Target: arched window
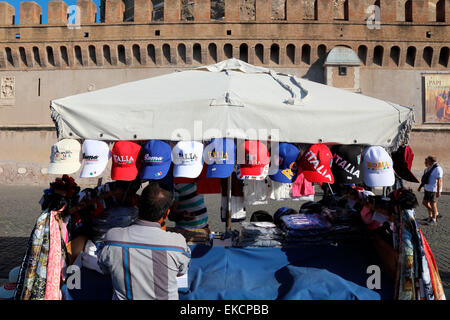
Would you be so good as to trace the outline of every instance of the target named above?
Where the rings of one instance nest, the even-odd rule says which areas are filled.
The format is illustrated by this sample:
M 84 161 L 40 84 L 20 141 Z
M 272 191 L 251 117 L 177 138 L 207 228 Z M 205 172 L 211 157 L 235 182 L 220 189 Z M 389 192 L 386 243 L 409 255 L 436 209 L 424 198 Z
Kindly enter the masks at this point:
M 82 59 L 82 54 L 80 46 L 75 46 L 74 49 L 76 61 L 77 61 L 79 65 L 82 65 L 83 64 Z M 47 53 L 48 51 L 48 46 L 47 48 Z M 49 59 L 49 63 L 51 63 L 50 61 Z
M 138 62 L 140 63 L 138 64 L 142 64 L 140 50 L 140 46 L 138 44 L 134 44 L 132 48 L 133 54 L 134 59 Z
M 240 48 L 239 59 L 245 62 L 248 62 L 248 45 L 244 43 L 242 45 L 241 43 L 239 50 Z
M 97 64 L 96 55 L 96 50 L 95 46 L 91 45 L 90 45 L 88 49 L 89 51 L 89 57 L 91 61 L 95 64 Z
M 437 2 L 436 7 L 436 22 L 446 22 L 446 10 L 445 5 L 446 0 L 441 0 Z
M 202 62 L 202 58 L 201 45 L 197 43 L 193 45 L 193 61 L 201 64 Z
M 431 47 L 425 47 L 423 53 L 423 58 L 427 65 L 430 67 L 432 66 L 433 52 L 433 48 Z
M 264 46 L 261 44 L 257 44 L 255 47 L 255 55 L 257 59 L 256 59 L 258 63 L 263 64 L 264 62 Z
M 363 45 L 362 45 L 358 47 L 358 56 L 363 64 L 366 65 L 367 63 L 367 50 L 368 52 L 367 46 Z
M 147 52 L 148 56 L 153 63 L 156 64 L 156 57 L 155 48 L 153 44 L 149 44 L 147 47 Z
M 296 48 L 295 45 L 291 44 L 289 44 L 286 48 L 286 53 L 289 63 L 294 64 L 295 62 L 296 57 L 295 56 L 296 52 Z
M 53 49 L 52 47 L 48 46 L 47 45 L 47 49 L 46 47 L 48 62 L 53 66 L 55 66 L 54 56 Z M 81 48 L 80 50 L 80 57 L 81 55 Z
M 382 46 L 377 46 L 374 48 L 373 63 L 376 65 L 381 66 L 383 65 L 383 61 L 384 49 Z
M 446 68 L 448 67 L 449 58 L 450 54 L 450 50 L 449 47 L 444 47 L 440 49 L 439 64 Z
M 11 48 L 7 47 L 6 46 L 5 51 L 7 59 L 7 61 L 8 61 L 10 65 L 14 67 L 14 61 Z
M 415 47 L 409 47 L 407 50 L 407 52 L 406 63 L 413 67 L 415 66 L 416 52 L 417 51 Z
M 407 0 L 405 4 L 405 21 L 408 22 L 413 22 L 413 1 L 411 0 Z
M 393 46 L 391 49 L 390 53 L 390 57 L 393 63 L 397 66 L 399 66 L 400 60 L 400 48 L 397 46 Z
M 312 1 L 308 1 L 302 0 L 302 14 L 303 20 L 317 20 L 318 18 L 318 9 L 317 0 Z
M 69 66 L 69 61 L 67 47 L 65 46 L 60 46 L 60 53 L 62 61 L 66 66 Z
M 35 62 L 40 66 L 41 66 L 41 62 L 40 57 L 39 48 L 35 46 L 34 48 L 33 46 L 33 57 Z
M 215 43 L 210 43 L 208 47 L 209 56 L 212 60 L 212 61 L 216 62 L 218 61 L 217 56 L 217 47 Z
M 272 44 L 271 48 L 270 49 L 270 58 L 271 62 L 276 63 L 274 64 L 279 64 L 280 49 L 278 45 L 279 44 Z
M 118 48 L 118 58 L 119 62 L 124 63 L 122 64 L 126 64 L 126 56 L 125 47 L 123 45 L 119 45 Z
M 327 46 L 322 44 L 318 46 L 317 52 L 319 60 L 323 62 L 321 63 L 325 62 L 327 54 Z
M 105 60 L 105 61 L 111 65 L 112 65 L 111 55 L 110 48 L 108 45 L 104 45 L 103 48 L 103 56 Z
M 224 49 L 224 54 L 227 59 L 231 59 L 233 56 L 233 48 L 231 44 L 225 44 Z
M 171 62 L 170 45 L 168 44 L 164 44 L 162 48 L 163 54 L 164 59 L 165 57 L 165 63 L 166 61 L 169 65 Z
M 310 64 L 311 60 L 311 46 L 308 44 L 304 44 L 302 47 L 302 62 L 308 65 Z
M 179 44 L 177 49 L 178 53 L 178 57 L 180 57 L 180 59 L 183 64 L 186 64 L 186 47 L 183 43 Z
M 20 57 L 22 62 L 25 66 L 28 66 L 26 54 L 25 49 L 24 47 L 20 47 L 19 50 Z

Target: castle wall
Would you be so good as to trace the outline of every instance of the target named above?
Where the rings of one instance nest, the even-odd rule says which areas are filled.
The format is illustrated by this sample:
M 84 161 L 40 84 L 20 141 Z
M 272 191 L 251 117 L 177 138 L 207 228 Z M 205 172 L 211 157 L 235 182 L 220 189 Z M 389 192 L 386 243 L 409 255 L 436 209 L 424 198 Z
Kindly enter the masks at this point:
M 57 139 L 49 113 L 50 100 L 171 72 L 217 62 L 233 57 L 258 65 L 293 74 L 317 82 L 324 83 L 324 62 L 329 51 L 337 46 L 349 46 L 361 59 L 360 78 L 361 93 L 415 108 L 416 125 L 411 136 L 411 143 L 416 155 L 414 166 L 415 174 L 421 175 L 423 158 L 432 153 L 438 156 L 446 172 L 450 173 L 450 156 L 445 142 L 449 137 L 449 125 L 423 125 L 423 75 L 427 73 L 449 73 L 450 0 L 437 0 L 408 2 L 403 0 L 286 0 L 283 4 L 267 1 L 227 0 L 223 2 L 224 19 L 211 21 L 213 0 L 193 0 L 192 21 L 182 17 L 183 3 L 177 0 L 165 0 L 163 10 L 152 1 L 140 0 L 106 0 L 102 5 L 102 23 L 95 23 L 95 17 L 98 9 L 91 0 L 79 0 L 79 25 L 67 24 L 74 21 L 67 16 L 67 5 L 61 1 L 49 1 L 49 24 L 41 24 L 42 8 L 35 3 L 26 1 L 21 4 L 20 25 L 14 25 L 15 9 L 6 2 L 0 2 L 0 83 L 13 83 L 14 91 L 7 97 L 0 97 L 0 183 L 45 183 L 54 178 L 45 174 L 51 146 Z M 380 5 L 380 29 L 372 21 L 377 12 L 366 12 L 370 5 Z

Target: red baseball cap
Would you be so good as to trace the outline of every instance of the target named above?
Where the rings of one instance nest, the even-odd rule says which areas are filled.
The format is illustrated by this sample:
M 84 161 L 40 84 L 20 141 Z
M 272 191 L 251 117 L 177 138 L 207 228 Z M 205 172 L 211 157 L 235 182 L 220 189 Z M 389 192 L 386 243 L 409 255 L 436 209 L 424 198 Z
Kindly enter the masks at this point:
M 240 147 L 238 152 L 239 175 L 241 178 L 248 177 L 258 177 L 267 176 L 268 172 L 268 167 L 270 163 L 270 156 L 266 145 L 260 141 L 252 140 L 248 140 L 243 143 Z M 242 159 L 244 155 L 244 163 L 239 163 Z
M 330 150 L 326 145 L 322 144 L 315 144 L 310 147 L 303 155 L 300 159 L 299 164 L 303 171 L 304 175 L 307 180 L 311 182 L 322 183 L 334 183 L 334 177 L 331 170 L 331 166 L 333 158 L 333 155 Z
M 135 179 L 138 173 L 138 167 L 140 162 L 138 158 L 142 146 L 130 141 L 119 141 L 114 144 L 112 151 L 112 160 L 111 179 L 114 180 L 131 181 Z

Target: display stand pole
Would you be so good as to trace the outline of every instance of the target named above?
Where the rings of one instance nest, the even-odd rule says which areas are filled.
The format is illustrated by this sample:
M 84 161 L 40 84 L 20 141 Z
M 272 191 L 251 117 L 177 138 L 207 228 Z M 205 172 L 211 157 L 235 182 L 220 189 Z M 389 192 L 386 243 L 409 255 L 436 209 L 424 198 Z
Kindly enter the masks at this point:
M 226 233 L 231 232 L 231 224 L 232 226 L 231 219 L 231 204 L 232 184 L 232 176 L 231 174 L 229 178 L 228 176 L 227 189 L 227 201 L 226 220 Z

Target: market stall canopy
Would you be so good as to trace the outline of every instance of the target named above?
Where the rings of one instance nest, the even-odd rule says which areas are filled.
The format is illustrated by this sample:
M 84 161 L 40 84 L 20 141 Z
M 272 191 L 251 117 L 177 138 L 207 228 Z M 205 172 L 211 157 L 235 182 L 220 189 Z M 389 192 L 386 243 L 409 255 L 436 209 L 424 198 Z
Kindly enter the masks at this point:
M 108 88 L 58 99 L 51 101 L 51 115 L 57 127 L 58 138 L 91 139 L 115 141 L 120 140 L 147 140 L 156 139 L 167 140 L 198 139 L 207 140 L 212 137 L 251 138 L 248 133 L 257 132 L 259 140 L 272 140 L 285 142 L 359 144 L 378 145 L 395 148 L 407 141 L 414 118 L 414 112 L 410 108 L 328 86 L 246 63 L 236 59 L 230 59 L 216 64 L 123 84 Z

